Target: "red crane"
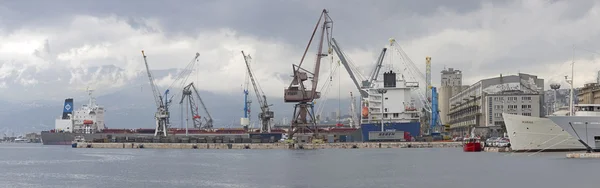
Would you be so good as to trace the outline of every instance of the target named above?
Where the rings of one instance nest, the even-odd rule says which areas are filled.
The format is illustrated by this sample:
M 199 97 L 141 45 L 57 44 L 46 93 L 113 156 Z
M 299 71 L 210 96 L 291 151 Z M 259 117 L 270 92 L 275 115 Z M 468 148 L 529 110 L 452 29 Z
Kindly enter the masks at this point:
M 330 48 L 331 31 L 333 22 L 329 16 L 327 10 L 324 8 L 321 14 L 302 57 L 298 65 L 293 64 L 293 79 L 288 88 L 284 90 L 284 102 L 289 103 L 296 103 L 294 107 L 294 115 L 291 124 L 289 135 L 290 138 L 294 138 L 294 134 L 299 133 L 311 133 L 315 136 L 317 136 L 318 132 L 316 125 L 316 119 L 314 114 L 313 103 L 314 100 L 320 98 L 320 92 L 317 91 L 317 88 L 321 58 L 327 56 L 328 52 L 323 53 L 323 44 L 326 36 L 329 52 L 331 51 Z M 318 48 L 314 70 L 313 73 L 301 67 L 304 60 L 316 33 L 320 26 L 321 27 L 320 40 L 318 44 Z M 312 77 L 310 89 L 304 82 L 304 81 L 308 80 L 310 74 Z

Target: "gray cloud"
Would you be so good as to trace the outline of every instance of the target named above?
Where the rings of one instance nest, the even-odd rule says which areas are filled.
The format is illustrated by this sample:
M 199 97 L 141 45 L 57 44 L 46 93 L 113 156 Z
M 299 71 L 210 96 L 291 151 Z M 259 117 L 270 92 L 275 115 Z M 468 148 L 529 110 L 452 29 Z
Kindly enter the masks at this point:
M 205 86 L 223 92 L 238 89 L 244 73 L 240 50 L 245 49 L 255 57 L 255 67 L 266 83 L 260 85 L 271 85 L 270 95 L 280 95 L 281 86 L 286 84 L 292 63 L 296 63 L 321 10 L 327 7 L 335 23 L 335 36 L 357 66 L 364 68 L 363 73 L 368 73 L 380 49 L 385 46 L 390 37 L 396 38 L 410 57 L 424 71 L 424 56 L 433 56 L 432 75 L 434 85 L 439 82 L 439 72 L 445 67 L 452 67 L 463 70 L 467 83 L 486 77 L 523 72 L 539 75 L 551 82 L 561 82 L 562 76 L 569 72 L 565 64 L 571 60 L 573 45 L 587 49 L 600 49 L 600 30 L 599 3 L 593 0 L 565 1 L 491 1 L 462 0 L 452 1 L 396 1 L 392 0 L 366 1 L 351 0 L 347 1 L 261 1 L 257 0 L 245 1 L 222 0 L 206 1 L 120 1 L 114 0 L 94 1 L 88 0 L 76 1 L 59 0 L 55 1 L 3 1 L 0 7 L 0 40 L 11 41 L 11 45 L 34 41 L 38 46 L 35 53 L 24 50 L 36 59 L 21 55 L 6 55 L 15 53 L 0 45 L 0 71 L 6 71 L 16 76 L 5 78 L 31 78 L 18 74 L 20 69 L 53 65 L 76 66 L 97 66 L 113 64 L 132 74 L 141 71 L 139 50 L 147 48 L 152 66 L 160 69 L 180 67 L 197 51 L 201 52 L 202 76 L 227 80 L 229 87 L 209 84 Z M 600 68 L 593 63 L 598 57 L 582 50 L 576 50 L 577 69 L 576 84 L 593 80 L 595 70 Z M 343 87 L 352 90 L 350 80 L 341 75 Z M 329 69 L 324 69 L 322 74 L 328 74 Z M 85 72 L 73 71 L 82 76 Z M 43 47 L 46 39 L 50 45 Z

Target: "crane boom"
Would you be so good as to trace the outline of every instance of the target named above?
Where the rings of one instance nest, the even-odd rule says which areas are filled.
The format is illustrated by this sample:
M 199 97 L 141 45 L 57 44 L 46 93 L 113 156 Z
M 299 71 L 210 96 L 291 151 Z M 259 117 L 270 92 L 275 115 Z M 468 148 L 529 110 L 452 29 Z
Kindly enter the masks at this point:
M 149 65 L 147 61 L 147 57 L 142 49 L 142 53 L 145 65 L 150 84 L 153 92 L 153 94 L 157 108 L 161 108 L 160 107 L 162 104 L 162 98 L 159 92 L 155 83 L 149 67 Z
M 335 39 L 336 38 L 333 38 L 331 39 L 332 43 L 332 47 L 336 53 L 341 62 L 348 73 L 353 82 L 355 86 L 361 94 L 362 97 L 368 96 L 368 92 L 364 90 L 363 89 L 359 83 L 359 82 L 354 73 L 351 69 L 347 60 L 341 49 L 341 48 Z
M 380 54 L 380 55 L 377 60 L 376 65 L 372 73 L 371 74 L 370 78 L 367 83 L 369 84 L 368 87 L 372 87 L 371 83 L 372 84 L 375 80 L 377 80 L 380 70 L 382 66 L 383 60 L 384 60 L 387 49 L 388 48 L 383 48 Z

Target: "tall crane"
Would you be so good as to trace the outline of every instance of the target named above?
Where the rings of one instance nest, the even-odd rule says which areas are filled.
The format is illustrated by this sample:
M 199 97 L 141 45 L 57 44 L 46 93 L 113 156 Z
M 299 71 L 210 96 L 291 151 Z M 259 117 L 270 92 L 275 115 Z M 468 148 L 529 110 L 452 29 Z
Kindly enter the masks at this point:
M 163 96 L 159 93 L 150 70 L 147 60 L 147 56 L 145 54 L 142 49 L 142 53 L 147 73 L 153 93 L 157 109 L 155 114 L 156 124 L 155 132 L 154 137 L 160 134 L 167 137 L 167 129 L 169 122 L 169 117 L 168 106 L 169 100 L 163 100 Z M 169 90 L 165 90 L 165 99 L 166 99 Z
M 274 117 L 274 112 L 269 109 L 269 106 L 273 106 L 267 103 L 267 99 L 266 96 L 262 90 L 259 86 L 254 77 L 254 75 L 250 66 L 251 57 L 250 55 L 246 55 L 243 51 L 241 51 L 242 55 L 243 55 L 250 81 L 251 81 L 256 96 L 261 109 L 261 111 L 258 115 L 262 125 L 261 127 L 261 131 L 262 133 L 266 133 L 270 132 L 271 125 L 272 121 L 271 121 Z
M 292 139 L 295 133 L 308 133 L 312 132 L 313 136 L 317 136 L 318 130 L 316 127 L 316 120 L 314 114 L 314 100 L 320 98 L 320 92 L 317 91 L 317 87 L 319 76 L 320 65 L 322 57 L 326 57 L 328 54 L 323 52 L 323 44 L 326 35 L 329 42 L 331 38 L 331 33 L 329 29 L 332 28 L 333 23 L 326 10 L 324 8 L 314 29 L 310 39 L 306 47 L 303 55 L 298 65 L 292 65 L 293 71 L 293 79 L 288 88 L 284 89 L 284 102 L 289 103 L 296 103 L 294 107 L 294 114 L 289 133 L 289 137 Z M 304 59 L 313 40 L 319 26 L 321 26 L 321 33 L 314 70 L 312 73 L 309 71 L 301 67 Z M 312 81 L 310 89 L 303 83 L 309 78 L 308 74 L 312 74 Z
M 201 128 L 208 129 L 213 128 L 213 121 L 212 117 L 206 107 L 196 88 L 192 82 L 183 88 L 182 95 L 182 97 L 180 101 L 180 104 L 182 104 L 186 98 L 188 99 L 189 107 L 191 111 L 192 115 L 193 124 L 194 128 Z M 208 118 L 204 117 L 206 124 L 202 127 L 201 117 L 199 114 L 198 110 L 198 106 L 195 100 L 197 99 L 200 104 L 204 110 Z M 193 99 L 195 95 L 196 99 Z

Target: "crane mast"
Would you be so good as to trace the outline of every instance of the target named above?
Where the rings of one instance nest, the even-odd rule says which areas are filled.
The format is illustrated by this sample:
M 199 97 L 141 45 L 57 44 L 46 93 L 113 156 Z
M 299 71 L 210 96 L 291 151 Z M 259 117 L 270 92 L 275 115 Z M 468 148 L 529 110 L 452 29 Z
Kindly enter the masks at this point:
M 261 109 L 261 113 L 258 115 L 262 125 L 261 128 L 261 132 L 264 133 L 270 132 L 271 125 L 271 121 L 274 117 L 274 112 L 269 109 L 269 106 L 272 106 L 267 103 L 267 99 L 266 96 L 259 87 L 255 79 L 251 69 L 250 64 L 251 59 L 250 55 L 246 55 L 243 51 L 241 51 L 242 55 L 243 55 L 250 81 L 251 82 Z
M 157 108 L 157 110 L 155 114 L 156 124 L 155 132 L 154 136 L 161 134 L 164 136 L 167 136 L 167 129 L 169 121 L 169 114 L 167 106 L 168 105 L 168 101 L 163 102 L 163 98 L 158 91 L 149 67 L 147 60 L 147 58 L 143 50 L 142 49 L 142 53 L 149 80 L 153 93 L 153 94 Z M 166 93 L 167 95 L 168 91 L 167 89 L 165 92 L 165 99 L 166 97 Z
M 293 79 L 288 88 L 284 89 L 284 102 L 289 103 L 296 103 L 294 107 L 294 114 L 289 133 L 289 138 L 294 138 L 294 134 L 299 133 L 312 133 L 313 138 L 317 136 L 318 130 L 316 127 L 316 120 L 314 114 L 314 100 L 320 98 L 320 93 L 317 89 L 321 59 L 329 54 L 323 52 L 323 44 L 326 34 L 328 42 L 331 38 L 331 34 L 329 29 L 332 27 L 332 21 L 328 14 L 327 10 L 324 8 L 315 27 L 301 59 L 299 65 L 293 65 Z M 304 59 L 319 27 L 321 25 L 321 33 L 314 70 L 312 73 L 301 67 Z M 312 81 L 310 89 L 303 83 L 309 78 L 308 74 L 312 74 Z
M 244 86 L 243 90 L 244 96 L 244 110 L 243 108 L 244 114 L 242 118 L 241 117 L 240 123 L 244 130 L 247 131 L 250 124 L 250 119 L 249 115 L 251 111 L 251 105 L 252 101 L 248 98 L 249 92 L 248 88 L 249 82 L 249 78 L 248 73 L 245 78 Z

